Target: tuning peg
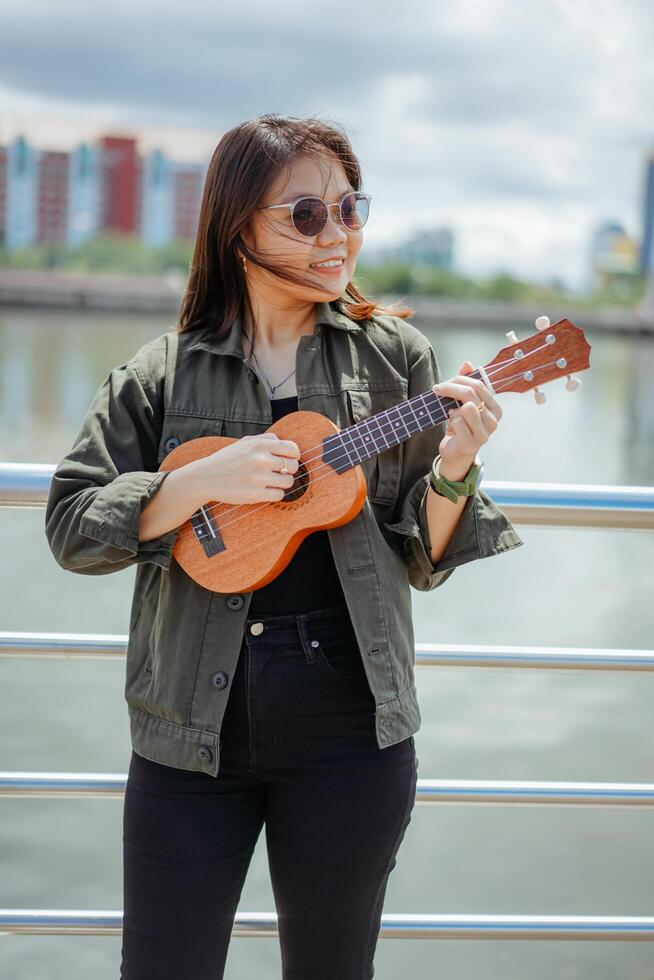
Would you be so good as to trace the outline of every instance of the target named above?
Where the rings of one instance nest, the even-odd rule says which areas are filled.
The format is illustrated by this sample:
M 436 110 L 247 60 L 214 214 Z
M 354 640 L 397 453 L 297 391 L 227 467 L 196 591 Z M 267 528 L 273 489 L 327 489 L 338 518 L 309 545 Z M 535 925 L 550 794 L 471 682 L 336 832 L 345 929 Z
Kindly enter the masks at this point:
M 546 402 L 546 397 L 544 393 L 537 386 L 534 390 L 534 396 L 537 404 L 542 404 Z
M 535 326 L 539 331 L 547 329 L 550 327 L 550 318 L 544 315 L 538 316 L 535 321 Z
M 567 391 L 573 392 L 577 390 L 582 384 L 581 380 L 570 375 L 567 375 L 567 380 L 565 386 Z
M 508 338 L 511 343 L 518 343 L 518 338 L 513 330 L 510 331 L 506 333 L 506 337 Z

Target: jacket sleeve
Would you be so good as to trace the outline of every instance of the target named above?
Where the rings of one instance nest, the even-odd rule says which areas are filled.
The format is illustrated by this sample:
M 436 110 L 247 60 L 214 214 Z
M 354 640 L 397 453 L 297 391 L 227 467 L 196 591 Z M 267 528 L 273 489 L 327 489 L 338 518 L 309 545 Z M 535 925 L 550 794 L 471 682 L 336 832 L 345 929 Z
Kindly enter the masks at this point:
M 152 383 L 145 383 L 133 359 L 111 371 L 95 394 L 82 426 L 70 451 L 57 465 L 50 485 L 45 514 L 45 532 L 52 553 L 61 568 L 83 574 L 98 575 L 114 572 L 139 562 L 154 562 L 167 570 L 171 560 L 173 547 L 179 527 L 157 538 L 142 543 L 138 538 L 140 514 L 143 506 L 157 491 L 168 473 L 155 471 L 161 420 Z
M 432 562 L 426 508 L 431 467 L 446 429 L 446 421 L 416 434 L 403 443 L 403 460 L 400 487 L 393 522 L 382 525 L 389 534 L 389 542 L 398 552 L 406 564 L 410 584 L 418 591 L 429 591 L 443 584 L 457 567 L 471 561 L 502 553 L 524 544 L 507 517 L 481 488 L 468 498 L 445 552 L 436 563 Z M 410 368 L 408 397 L 427 392 L 441 380 L 439 366 L 430 344 L 418 356 Z

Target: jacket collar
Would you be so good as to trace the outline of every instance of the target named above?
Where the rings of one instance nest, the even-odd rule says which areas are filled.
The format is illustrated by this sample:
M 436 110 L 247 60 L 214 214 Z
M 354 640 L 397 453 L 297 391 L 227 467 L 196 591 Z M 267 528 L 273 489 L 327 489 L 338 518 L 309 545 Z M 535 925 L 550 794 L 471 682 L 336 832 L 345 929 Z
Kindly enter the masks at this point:
M 244 358 L 241 340 L 242 334 L 242 318 L 238 316 L 229 332 L 219 338 L 199 339 L 189 344 L 187 350 L 203 350 L 218 354 L 225 354 Z M 345 315 L 334 310 L 328 301 L 316 303 L 316 327 L 321 323 L 342 330 L 352 332 L 360 329 L 358 323 Z

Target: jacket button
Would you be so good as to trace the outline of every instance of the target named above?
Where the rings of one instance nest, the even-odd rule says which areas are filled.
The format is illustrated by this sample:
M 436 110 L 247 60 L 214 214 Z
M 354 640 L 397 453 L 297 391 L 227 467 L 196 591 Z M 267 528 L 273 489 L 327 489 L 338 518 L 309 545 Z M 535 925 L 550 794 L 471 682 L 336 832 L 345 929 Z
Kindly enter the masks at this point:
M 198 750 L 198 756 L 202 762 L 211 762 L 213 758 L 213 753 L 209 746 L 205 745 L 201 745 Z
M 213 676 L 212 681 L 213 685 L 218 689 L 222 689 L 226 686 L 228 682 L 228 678 L 226 672 L 220 671 Z
M 236 594 L 228 596 L 227 602 L 228 608 L 232 610 L 238 610 L 242 608 L 244 604 L 244 599 L 242 595 Z
M 164 445 L 166 452 L 170 452 L 181 444 L 181 440 L 175 436 L 170 436 L 166 441 Z

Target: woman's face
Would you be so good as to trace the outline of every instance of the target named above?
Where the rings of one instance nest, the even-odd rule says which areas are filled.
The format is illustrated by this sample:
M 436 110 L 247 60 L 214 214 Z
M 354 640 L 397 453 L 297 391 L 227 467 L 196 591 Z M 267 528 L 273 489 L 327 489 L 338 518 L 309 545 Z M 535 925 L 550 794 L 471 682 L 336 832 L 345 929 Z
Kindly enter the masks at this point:
M 262 252 L 267 260 L 311 280 L 315 285 L 303 286 L 278 279 L 250 262 L 247 267 L 246 279 L 250 288 L 254 289 L 262 300 L 275 294 L 279 300 L 292 298 L 316 302 L 329 301 L 340 297 L 354 274 L 357 256 L 362 244 L 362 229 L 351 231 L 341 223 L 337 208 L 330 208 L 327 223 L 320 234 L 310 237 L 302 236 L 293 225 L 289 208 L 275 208 L 256 212 L 251 222 L 252 234 L 242 233 L 246 243 L 255 251 Z M 316 196 L 330 203 L 339 201 L 345 193 L 353 189 L 339 160 L 327 157 L 317 160 L 306 157 L 297 157 L 264 200 L 262 204 L 290 203 L 304 196 Z M 310 266 L 334 256 L 343 257 L 344 261 L 340 269 L 322 272 Z

